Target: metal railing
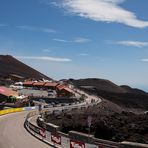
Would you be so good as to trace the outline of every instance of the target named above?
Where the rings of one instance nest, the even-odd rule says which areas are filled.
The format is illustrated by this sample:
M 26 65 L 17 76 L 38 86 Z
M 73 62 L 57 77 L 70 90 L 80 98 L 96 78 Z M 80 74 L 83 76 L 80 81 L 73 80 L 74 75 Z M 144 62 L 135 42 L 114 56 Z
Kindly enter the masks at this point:
M 50 123 L 46 123 L 42 120 L 39 121 L 43 124 L 42 127 L 37 126 L 32 123 L 31 122 L 31 118 L 37 115 L 38 115 L 38 111 L 31 111 L 27 116 L 25 122 L 25 126 L 28 131 L 33 135 L 42 141 L 54 147 L 59 148 L 148 148 L 148 146 L 147 144 L 143 144 L 130 142 L 123 142 L 119 143 L 106 140 L 99 139 L 95 138 L 94 137 L 93 135 L 89 135 L 87 134 L 81 133 L 74 131 L 70 131 L 69 134 L 66 134 L 59 131 L 59 127 Z M 54 109 L 50 112 L 52 113 L 55 109 Z M 82 107 L 84 107 L 83 105 Z M 57 108 L 56 109 L 57 111 Z M 45 110 L 44 111 L 45 113 Z

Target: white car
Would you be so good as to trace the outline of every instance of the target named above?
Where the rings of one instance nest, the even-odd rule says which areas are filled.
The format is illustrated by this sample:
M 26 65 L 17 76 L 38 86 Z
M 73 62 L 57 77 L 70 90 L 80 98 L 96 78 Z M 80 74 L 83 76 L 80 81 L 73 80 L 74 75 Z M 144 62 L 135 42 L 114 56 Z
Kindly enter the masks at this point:
M 20 86 L 10 85 L 10 88 L 17 89 L 15 90 L 19 90 L 23 89 L 23 86 Z

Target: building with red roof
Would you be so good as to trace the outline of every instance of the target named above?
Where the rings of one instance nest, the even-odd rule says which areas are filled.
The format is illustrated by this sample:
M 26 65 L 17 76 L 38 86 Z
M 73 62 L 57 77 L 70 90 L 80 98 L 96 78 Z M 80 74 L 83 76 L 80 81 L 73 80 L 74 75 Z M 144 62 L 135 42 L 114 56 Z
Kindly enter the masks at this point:
M 23 82 L 23 86 L 38 88 L 41 89 L 39 88 L 48 89 L 56 90 L 58 96 L 61 97 L 66 97 L 64 96 L 69 97 L 70 97 L 74 95 L 74 91 L 65 85 L 64 84 L 60 84 L 56 82 L 35 82 L 30 81 L 26 82 Z
M 66 86 L 62 84 L 60 85 L 58 85 L 57 88 L 57 95 L 60 97 L 66 97 L 64 96 L 69 97 L 70 97 L 74 95 L 74 91 Z
M 60 91 L 67 86 L 64 86 L 66 85 L 60 84 L 59 85 L 58 84 L 56 88 L 58 92 L 59 91 Z
M 37 82 L 33 83 L 33 86 L 39 87 L 43 87 L 46 82 Z
M 4 87 L 5 86 L 0 86 L 0 102 L 6 101 L 7 99 L 11 97 L 16 98 L 19 96 L 18 92 L 14 91 L 10 88 Z
M 59 84 L 55 82 L 46 82 L 44 85 L 45 88 L 56 90 L 56 86 Z
M 27 82 L 23 82 L 23 86 L 30 87 L 32 87 L 35 82 L 31 81 L 25 81 Z
M 6 97 L 15 96 L 13 97 L 18 97 L 19 96 L 18 92 L 14 91 L 10 88 L 4 87 L 5 86 L 0 86 L 0 95 Z

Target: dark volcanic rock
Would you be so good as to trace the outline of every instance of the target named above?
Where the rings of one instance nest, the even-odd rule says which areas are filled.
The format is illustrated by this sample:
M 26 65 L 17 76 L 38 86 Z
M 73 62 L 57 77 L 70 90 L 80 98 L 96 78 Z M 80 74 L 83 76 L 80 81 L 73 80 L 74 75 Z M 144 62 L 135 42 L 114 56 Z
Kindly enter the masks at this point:
M 77 110 L 66 113 L 62 113 L 61 115 L 62 119 L 57 119 L 55 116 L 51 115 L 46 116 L 46 120 L 47 122 L 51 122 L 61 127 L 61 131 L 66 133 L 71 130 L 73 130 L 81 132 L 88 133 L 87 118 L 88 116 L 92 116 L 92 122 L 90 132 L 97 138 L 98 138 L 115 141 L 118 142 L 124 141 L 128 141 L 144 143 L 148 144 L 148 115 L 144 114 L 140 114 L 138 115 L 131 112 L 127 112 L 118 106 L 108 101 L 103 101 L 102 103 L 97 106 L 88 108 L 89 109 Z
M 13 74 L 21 76 L 25 78 L 31 78 L 40 79 L 42 78 L 47 79 L 49 79 L 47 80 L 52 79 L 48 77 L 34 69 L 21 62 L 13 57 L 9 55 L 0 55 L 0 75 L 1 77 L 5 77 L 9 75 L 9 74 Z

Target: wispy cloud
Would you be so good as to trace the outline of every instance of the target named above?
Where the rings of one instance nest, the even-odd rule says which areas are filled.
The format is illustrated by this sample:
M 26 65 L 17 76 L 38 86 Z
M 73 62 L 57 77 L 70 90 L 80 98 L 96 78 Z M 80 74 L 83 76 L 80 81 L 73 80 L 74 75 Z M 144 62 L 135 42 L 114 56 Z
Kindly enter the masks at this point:
M 139 48 L 148 46 L 148 42 L 134 41 L 119 41 L 114 43 L 117 44 L 127 46 L 139 47 Z
M 75 39 L 71 42 L 80 43 L 84 43 L 92 41 L 90 40 L 92 39 L 78 37 L 78 38 Z
M 148 62 L 148 58 L 146 59 L 141 59 L 142 62 Z
M 51 49 L 46 48 L 48 49 L 43 49 L 42 51 L 47 53 L 51 52 Z
M 15 27 L 21 30 L 30 31 L 39 32 L 50 33 L 54 33 L 57 31 L 55 30 L 50 28 L 36 27 L 31 26 L 21 25 L 22 26 L 17 26 Z
M 124 2 L 126 0 L 61 0 L 61 2 L 55 0 L 56 2 L 52 3 L 56 6 L 63 7 L 69 14 L 76 15 L 96 21 L 109 22 L 115 22 L 124 24 L 132 27 L 141 28 L 148 27 L 148 21 L 141 20 L 137 18 L 136 14 L 123 8 L 118 4 L 120 4 Z M 134 4 L 134 1 L 133 2 Z
M 9 25 L 7 24 L 1 24 L 0 22 L 0 27 L 7 27 Z
M 64 43 L 69 42 L 70 42 L 70 41 L 62 39 L 61 39 L 56 38 L 52 40 L 59 42 L 66 42 Z
M 28 56 L 16 56 L 16 58 L 20 59 L 24 59 L 37 60 L 51 61 L 56 62 L 69 62 L 73 60 L 66 58 L 50 57 L 48 56 L 49 57 L 40 56 L 42 57 Z
M 77 56 L 89 56 L 89 54 L 85 53 L 81 53 Z
M 86 43 L 91 41 L 91 39 L 79 37 L 76 38 L 72 40 L 68 40 L 62 39 L 57 38 L 53 39 L 54 41 L 68 43 Z

